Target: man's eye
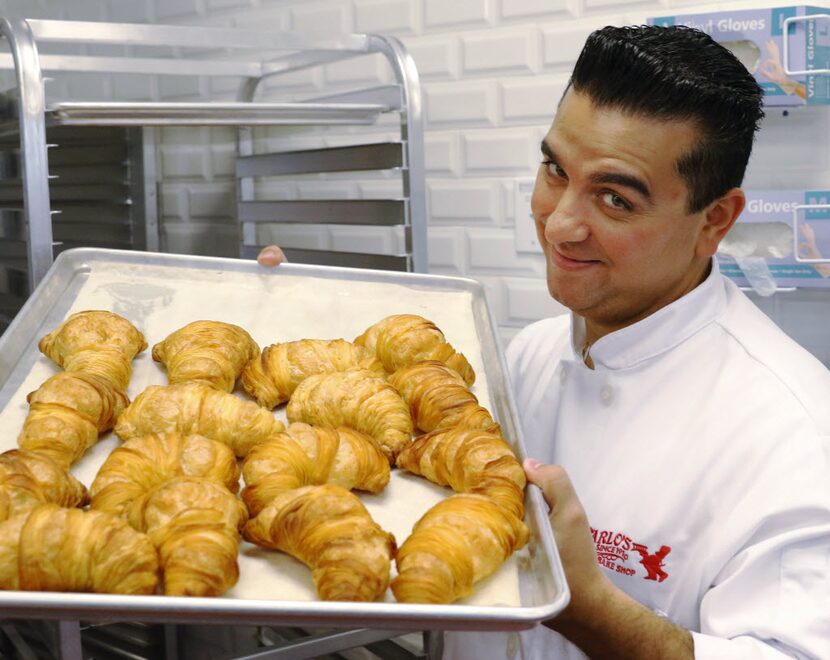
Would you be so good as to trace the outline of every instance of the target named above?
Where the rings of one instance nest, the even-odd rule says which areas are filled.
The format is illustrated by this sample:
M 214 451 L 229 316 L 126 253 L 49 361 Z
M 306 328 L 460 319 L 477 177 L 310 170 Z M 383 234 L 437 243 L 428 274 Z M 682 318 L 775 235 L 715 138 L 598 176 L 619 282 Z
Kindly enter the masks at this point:
M 614 208 L 622 210 L 630 211 L 632 207 L 624 198 L 614 193 L 608 192 L 602 194 L 602 199 L 605 204 Z
M 547 160 L 542 162 L 546 167 L 549 173 L 553 176 L 559 177 L 560 178 L 567 179 L 567 176 L 564 170 L 556 163 L 552 161 Z

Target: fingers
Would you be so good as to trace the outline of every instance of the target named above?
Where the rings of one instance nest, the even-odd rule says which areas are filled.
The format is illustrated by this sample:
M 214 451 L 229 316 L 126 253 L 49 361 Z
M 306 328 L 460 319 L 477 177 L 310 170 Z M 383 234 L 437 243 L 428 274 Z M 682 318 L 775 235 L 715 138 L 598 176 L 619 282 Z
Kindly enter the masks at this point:
M 562 511 L 565 507 L 574 502 L 578 503 L 578 498 L 566 471 L 560 465 L 544 465 L 533 459 L 529 459 L 524 462 L 524 468 L 529 482 L 534 484 L 542 490 L 545 499 L 552 512 Z
M 261 265 L 269 267 L 273 267 L 285 262 L 287 262 L 285 255 L 280 247 L 275 245 L 269 245 L 262 249 L 257 256 L 257 262 Z

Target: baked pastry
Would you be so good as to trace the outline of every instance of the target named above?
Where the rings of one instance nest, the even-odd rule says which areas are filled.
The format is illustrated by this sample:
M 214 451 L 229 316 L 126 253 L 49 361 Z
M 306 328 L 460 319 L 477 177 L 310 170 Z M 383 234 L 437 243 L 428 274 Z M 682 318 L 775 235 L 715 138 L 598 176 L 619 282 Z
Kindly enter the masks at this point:
M 244 504 L 221 484 L 210 479 L 195 477 L 177 477 L 158 485 L 133 502 L 128 509 L 128 519 L 135 529 L 146 533 L 157 549 L 163 574 L 164 594 L 178 596 L 219 596 L 236 584 L 239 575 L 238 562 L 239 529 L 248 519 Z
M 108 380 L 87 372 L 61 372 L 46 380 L 38 389 L 27 396 L 30 409 L 18 439 L 19 448 L 46 455 L 67 468 L 82 456 L 86 450 L 98 441 L 100 434 L 110 430 L 121 412 L 130 402 L 122 390 Z
M 297 387 L 286 408 L 287 417 L 290 422 L 299 421 L 318 426 L 333 428 L 344 426 L 369 434 L 380 446 L 392 465 L 395 457 L 411 440 L 412 424 L 408 407 L 396 390 L 385 379 L 366 369 L 351 369 L 346 371 L 310 376 Z
M 110 311 L 90 310 L 76 313 L 67 318 L 62 325 L 46 335 L 38 342 L 40 351 L 68 372 L 86 372 L 106 379 L 122 390 L 126 390 L 132 371 L 131 360 L 147 347 L 145 337 L 129 321 Z
M 473 493 L 486 496 L 521 519 L 524 515 L 524 489 L 527 483 L 524 470 L 510 447 L 500 436 L 476 429 L 453 427 L 432 432 L 419 437 L 398 455 L 396 465 L 408 471 L 425 477 L 431 481 L 443 486 L 449 486 L 458 493 Z
M 165 365 L 170 383 L 174 384 L 192 381 L 202 382 L 227 392 L 232 392 L 244 365 L 259 355 L 259 347 L 249 334 L 239 326 L 217 321 L 200 320 L 190 323 L 170 334 L 167 338 L 153 346 L 152 359 Z
M 390 586 L 398 602 L 416 603 L 451 603 L 470 594 L 475 583 L 490 575 L 516 550 L 524 546 L 529 538 L 529 531 L 523 522 L 487 497 L 473 494 L 458 494 L 441 501 L 426 512 L 414 526 L 411 534 L 398 551 L 396 562 L 398 574 Z
M 37 453 L 13 449 L 0 454 L 0 521 L 31 510 L 44 503 L 54 503 L 62 507 L 73 507 L 86 505 L 88 499 L 86 487 L 66 470 L 62 465 L 45 455 Z
M 412 419 L 416 427 L 426 432 L 441 428 L 460 426 L 483 429 L 495 433 L 500 433 L 500 427 L 485 408 L 479 405 L 478 400 L 455 371 L 438 361 L 424 361 L 403 367 L 391 375 L 388 380 L 400 393 L 410 408 Z
M 436 360 L 444 363 L 459 374 L 469 387 L 474 383 L 475 373 L 464 355 L 456 352 L 446 340 L 440 329 L 432 322 L 420 316 L 409 314 L 389 316 L 369 328 L 354 340 L 355 344 L 365 347 L 376 353 L 387 371 L 391 373 L 406 365 L 427 360 Z
M 173 432 L 202 435 L 227 445 L 233 450 L 236 456 L 244 457 L 252 446 L 271 438 L 285 429 L 284 424 L 275 418 L 272 413 L 249 401 L 243 401 L 233 394 L 221 391 L 199 382 L 191 382 L 176 385 L 160 386 L 149 386 L 119 416 L 114 432 L 123 440 L 153 433 Z
M 328 482 L 342 486 L 348 490 L 358 489 L 376 493 L 384 489 L 390 479 L 390 466 L 384 453 L 370 436 L 345 427 L 334 429 L 315 427 L 302 423 L 289 424 L 285 432 L 268 441 L 252 448 L 246 457 L 243 466 L 243 475 L 246 486 L 241 495 L 251 515 L 256 515 L 278 495 L 284 491 L 309 485 L 320 485 Z
M 300 382 L 311 375 L 334 372 L 356 367 L 368 369 L 385 377 L 383 366 L 372 351 L 342 339 L 328 340 L 303 339 L 298 341 L 274 344 L 265 348 L 260 356 L 247 364 L 242 373 L 243 388 L 262 406 L 271 409 L 288 400 Z
M 225 444 L 197 435 L 186 435 L 172 433 L 152 434 L 131 439 L 112 451 L 100 468 L 90 487 L 91 507 L 117 515 L 126 515 L 126 508 L 143 494 L 159 484 L 178 476 L 191 476 L 208 478 L 222 484 L 233 493 L 239 489 L 240 470 L 233 453 Z
M 9 590 L 89 592 L 125 594 L 153 594 L 157 586 L 158 562 L 157 553 L 147 536 L 135 530 L 124 520 L 103 512 L 60 507 L 55 504 L 44 504 L 27 513 L 16 516 L 0 524 L 0 589 Z
M 380 528 L 357 497 L 334 483 L 285 491 L 276 497 L 271 504 L 246 524 L 243 533 L 245 539 L 258 545 L 287 553 L 309 566 L 319 596 L 325 600 L 370 602 L 383 595 L 388 587 L 391 559 L 395 551 L 394 537 Z

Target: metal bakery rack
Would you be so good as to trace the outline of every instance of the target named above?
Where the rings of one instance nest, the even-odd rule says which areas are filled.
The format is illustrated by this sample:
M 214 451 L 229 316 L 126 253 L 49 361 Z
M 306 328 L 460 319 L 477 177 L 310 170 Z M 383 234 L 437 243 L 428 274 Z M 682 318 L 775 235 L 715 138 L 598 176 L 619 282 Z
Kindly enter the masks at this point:
M 396 38 L 361 33 L 330 39 L 315 39 L 291 32 L 221 28 L 0 18 L 0 32 L 10 52 L 0 52 L 0 74 L 14 72 L 11 88 L 0 94 L 0 333 L 47 271 L 58 251 L 78 246 L 159 250 L 159 229 L 155 158 L 156 128 L 175 126 L 223 126 L 236 128 L 236 216 L 239 224 L 240 256 L 249 258 L 257 253 L 257 226 L 266 223 L 333 226 L 366 225 L 403 233 L 386 254 L 324 250 L 288 250 L 289 260 L 307 263 L 427 272 L 422 126 L 419 81 L 414 62 Z M 333 177 L 371 174 L 398 177 L 400 194 L 378 199 L 330 198 L 268 199 L 259 183 L 269 177 Z M 324 73 L 325 67 L 364 56 L 385 61 L 384 83 L 317 97 L 261 102 L 262 92 L 283 99 L 280 85 L 300 70 Z M 350 140 L 324 141 L 322 148 L 269 152 L 253 131 L 258 127 L 334 127 Z M 134 91 L 124 92 L 131 100 L 89 100 L 85 96 L 94 85 L 61 83 L 69 76 L 107 76 L 111 98 L 136 86 L 117 81 L 149 79 L 152 100 L 136 100 Z M 187 79 L 184 89 L 199 89 L 199 101 L 175 102 L 160 100 L 159 85 L 174 89 Z M 52 90 L 70 97 L 52 99 Z

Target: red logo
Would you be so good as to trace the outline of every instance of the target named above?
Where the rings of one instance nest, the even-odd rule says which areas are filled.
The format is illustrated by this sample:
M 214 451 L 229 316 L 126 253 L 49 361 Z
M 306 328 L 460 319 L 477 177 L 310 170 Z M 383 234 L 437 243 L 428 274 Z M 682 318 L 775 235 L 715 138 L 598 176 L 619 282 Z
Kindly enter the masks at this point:
M 631 576 L 636 574 L 637 570 L 627 565 L 630 556 L 629 551 L 637 552 L 641 558 L 639 563 L 643 565 L 646 571 L 645 579 L 661 583 L 670 576 L 664 569 L 664 559 L 672 551 L 669 546 L 663 545 L 654 553 L 649 553 L 647 546 L 636 542 L 626 535 L 607 530 L 590 529 L 596 546 L 598 560 L 601 565 L 613 571 Z
M 649 580 L 663 581 L 669 576 L 663 569 L 663 560 L 671 551 L 670 546 L 662 545 L 657 552 L 650 554 L 647 547 L 638 543 L 634 543 L 632 549 L 639 553 L 641 557 L 640 563 L 646 568 L 647 574 L 644 579 Z

